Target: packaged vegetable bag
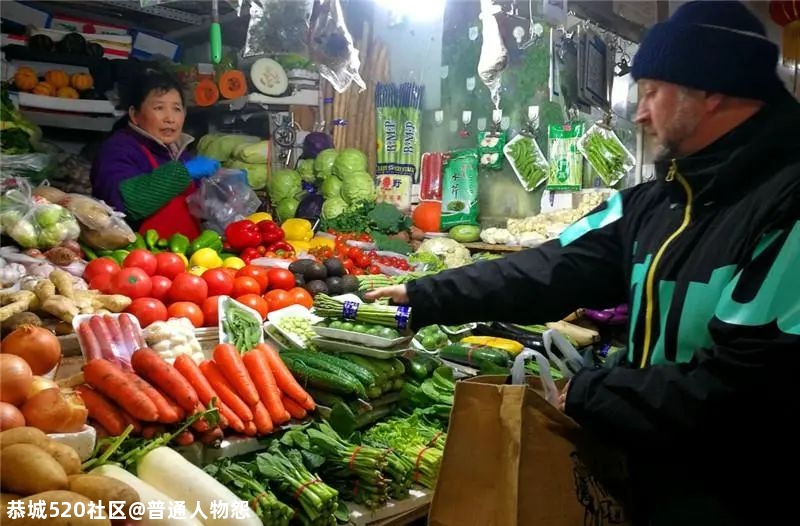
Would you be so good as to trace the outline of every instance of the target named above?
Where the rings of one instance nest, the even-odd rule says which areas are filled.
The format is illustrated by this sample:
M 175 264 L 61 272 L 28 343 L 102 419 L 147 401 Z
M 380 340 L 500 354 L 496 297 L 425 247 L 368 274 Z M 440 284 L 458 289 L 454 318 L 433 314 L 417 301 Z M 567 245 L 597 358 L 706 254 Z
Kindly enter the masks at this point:
M 495 170 L 501 170 L 503 165 L 503 149 L 507 140 L 507 135 L 505 131 L 483 131 L 478 133 L 478 149 L 480 160 L 480 167 Z
M 442 185 L 441 218 L 441 228 L 443 232 L 455 226 L 462 225 L 478 225 L 479 209 L 478 178 L 478 169 L 479 157 L 476 150 L 463 150 L 451 152 L 445 164 Z
M 578 148 L 578 142 L 584 131 L 584 123 L 575 123 L 562 125 L 550 125 L 548 130 L 550 171 L 547 187 L 548 190 L 568 191 L 579 191 L 582 187 L 582 179 L 583 157 Z
M 519 134 L 505 145 L 503 151 L 523 188 L 529 193 L 537 187 L 547 182 L 549 175 L 549 163 L 533 137 L 526 134 Z
M 579 150 L 595 171 L 606 186 L 613 186 L 618 182 L 635 166 L 636 160 L 634 156 L 622 143 L 614 131 L 604 124 L 596 123 L 579 140 L 577 144 Z

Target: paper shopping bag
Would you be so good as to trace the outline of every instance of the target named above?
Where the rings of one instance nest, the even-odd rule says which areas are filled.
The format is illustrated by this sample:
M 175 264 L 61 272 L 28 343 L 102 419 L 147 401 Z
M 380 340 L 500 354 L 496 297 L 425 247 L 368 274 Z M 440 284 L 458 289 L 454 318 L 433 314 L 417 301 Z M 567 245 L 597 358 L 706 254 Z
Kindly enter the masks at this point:
M 544 526 L 604 526 L 629 524 L 620 500 L 625 498 L 625 473 L 622 458 L 591 443 L 576 423 L 547 401 L 557 398 L 559 385 L 522 374 L 521 385 L 509 385 L 507 376 L 482 376 L 459 382 L 457 386 L 444 455 L 429 517 L 431 526 L 512 526 L 521 525 Z M 540 366 L 549 372 L 544 357 L 539 355 Z

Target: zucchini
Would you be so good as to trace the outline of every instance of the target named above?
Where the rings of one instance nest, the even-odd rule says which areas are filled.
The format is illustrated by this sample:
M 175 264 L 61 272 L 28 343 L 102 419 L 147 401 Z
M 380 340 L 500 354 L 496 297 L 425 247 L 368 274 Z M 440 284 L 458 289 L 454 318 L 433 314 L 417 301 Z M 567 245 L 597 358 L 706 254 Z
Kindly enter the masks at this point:
M 308 385 L 321 390 L 339 394 L 354 394 L 360 396 L 365 396 L 365 391 L 363 386 L 356 378 L 345 371 L 341 370 L 337 374 L 328 370 L 322 370 L 315 368 L 303 358 L 298 358 L 297 355 L 288 355 L 282 352 L 281 357 L 293 375 Z
M 323 370 L 328 370 L 335 373 L 335 371 L 326 368 L 331 366 L 340 368 L 351 374 L 359 380 L 365 389 L 375 386 L 376 379 L 373 373 L 369 370 L 345 359 L 328 354 L 322 353 L 310 353 L 290 353 L 298 356 L 298 358 L 308 358 L 312 360 L 311 364 L 319 368 Z
M 509 363 L 509 354 L 503 350 L 485 346 L 457 343 L 446 346 L 440 350 L 440 357 L 444 359 L 470 366 L 474 366 L 479 367 L 490 364 L 501 367 L 508 367 Z

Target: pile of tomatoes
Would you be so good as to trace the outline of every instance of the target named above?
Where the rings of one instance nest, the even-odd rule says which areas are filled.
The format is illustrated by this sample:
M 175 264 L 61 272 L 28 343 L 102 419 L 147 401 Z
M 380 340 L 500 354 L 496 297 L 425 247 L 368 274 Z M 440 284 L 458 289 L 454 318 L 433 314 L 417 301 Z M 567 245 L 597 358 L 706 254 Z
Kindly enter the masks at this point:
M 136 316 L 142 327 L 174 317 L 187 317 L 195 327 L 214 326 L 218 324 L 218 298 L 223 295 L 229 296 L 259 312 L 264 320 L 269 312 L 295 304 L 311 307 L 314 299 L 305 289 L 296 286 L 294 274 L 284 269 L 247 265 L 239 269 L 221 267 L 207 270 L 200 276 L 189 273 L 183 260 L 175 254 L 167 252 L 153 254 L 146 250 L 136 249 L 128 255 L 121 266 L 109 258 L 98 258 L 89 263 L 84 272 L 84 278 L 91 288 L 105 293 L 125 295 L 133 300 L 126 311 Z
M 372 239 L 367 233 L 362 234 L 336 234 L 334 248 L 326 247 L 320 247 L 310 250 L 309 253 L 321 261 L 334 257 L 341 260 L 347 273 L 352 275 L 375 274 L 383 273 L 378 264 L 389 266 L 406 271 L 411 270 L 407 261 L 401 257 L 393 257 L 377 254 L 376 250 L 366 250 L 348 243 L 348 241 L 356 241 L 364 243 L 371 243 Z

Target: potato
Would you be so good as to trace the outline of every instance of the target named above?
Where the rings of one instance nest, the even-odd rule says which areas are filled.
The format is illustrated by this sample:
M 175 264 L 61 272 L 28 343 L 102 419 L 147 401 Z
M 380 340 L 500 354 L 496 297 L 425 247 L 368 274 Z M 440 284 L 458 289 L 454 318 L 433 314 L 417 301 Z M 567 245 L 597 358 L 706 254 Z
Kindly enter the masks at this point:
M 69 477 L 69 490 L 82 495 L 93 501 L 102 503 L 106 510 L 110 509 L 109 504 L 110 501 L 125 501 L 124 509 L 128 510 L 132 504 L 139 501 L 139 495 L 131 486 L 119 480 L 101 475 L 89 474 L 77 474 Z
M 75 449 L 68 445 L 51 440 L 50 440 L 46 449 L 46 450 L 62 467 L 67 475 L 71 475 L 80 473 L 81 467 L 81 460 L 79 455 Z
M 50 441 L 46 434 L 38 428 L 28 426 L 26 427 L 20 427 L 7 430 L 0 433 L 0 449 L 14 444 L 23 443 L 35 445 L 45 450 Z
M 67 475 L 63 467 L 47 451 L 31 444 L 20 443 L 5 447 L 0 452 L 0 485 L 3 491 L 13 492 L 25 496 L 46 491 L 61 489 L 65 489 L 69 486 Z
M 50 526 L 111 526 L 111 522 L 108 518 L 108 512 L 103 509 L 102 519 L 90 516 L 89 511 L 92 501 L 84 496 L 70 491 L 54 490 L 31 495 L 24 499 L 26 513 L 28 508 L 28 502 L 43 500 L 47 511 L 48 519 L 33 519 L 27 516 L 13 521 L 15 526 L 41 525 L 46 524 Z M 50 503 L 57 503 L 60 517 L 50 517 Z M 70 517 L 62 517 L 68 510 Z M 79 518 L 75 515 L 84 515 Z

